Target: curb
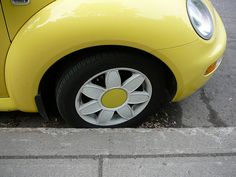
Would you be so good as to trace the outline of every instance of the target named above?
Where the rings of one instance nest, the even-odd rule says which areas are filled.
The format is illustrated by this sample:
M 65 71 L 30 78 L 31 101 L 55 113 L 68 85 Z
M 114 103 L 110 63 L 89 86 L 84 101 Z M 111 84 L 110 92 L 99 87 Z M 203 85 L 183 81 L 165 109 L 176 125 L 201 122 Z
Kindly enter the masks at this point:
M 205 128 L 183 129 L 91 129 L 49 129 L 39 128 L 35 129 L 23 128 L 17 128 L 15 129 L 0 129 L 0 177 L 10 177 L 14 176 L 21 177 L 32 176 L 36 177 L 47 176 L 67 177 L 65 176 L 110 177 L 114 177 L 118 176 L 127 177 L 135 177 L 140 176 L 151 177 L 155 176 L 176 177 L 186 177 L 190 176 L 195 177 L 201 176 L 208 177 L 233 177 L 236 173 L 236 128 Z

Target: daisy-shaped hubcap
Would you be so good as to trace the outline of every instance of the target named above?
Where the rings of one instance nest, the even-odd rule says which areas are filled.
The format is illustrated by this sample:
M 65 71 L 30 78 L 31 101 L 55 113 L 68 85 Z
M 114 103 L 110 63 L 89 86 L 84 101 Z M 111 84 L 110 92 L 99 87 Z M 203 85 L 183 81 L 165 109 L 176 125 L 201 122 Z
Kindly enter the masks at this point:
M 99 73 L 87 81 L 81 88 L 77 94 L 75 101 L 75 105 L 77 112 L 81 118 L 90 123 L 96 125 L 104 126 L 108 126 L 120 124 L 125 122 L 133 118 L 143 111 L 149 102 L 151 98 L 152 92 L 152 87 L 150 82 L 148 78 L 142 73 L 136 70 L 127 68 L 118 68 L 112 69 Z

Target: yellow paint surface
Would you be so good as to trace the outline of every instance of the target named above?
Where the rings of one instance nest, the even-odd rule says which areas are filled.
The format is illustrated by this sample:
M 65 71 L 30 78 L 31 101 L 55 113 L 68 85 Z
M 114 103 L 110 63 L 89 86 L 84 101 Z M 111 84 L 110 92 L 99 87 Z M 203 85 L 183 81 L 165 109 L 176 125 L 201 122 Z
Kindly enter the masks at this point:
M 32 5 L 21 7 L 17 6 L 13 7 L 8 0 L 2 1 L 4 10 L 6 14 L 10 35 L 13 40 L 6 59 L 6 63 L 1 57 L 0 72 L 5 74 L 6 84 L 10 99 L 16 109 L 28 112 L 36 112 L 37 110 L 34 99 L 38 92 L 40 82 L 43 76 L 50 67 L 66 55 L 85 48 L 104 45 L 115 45 L 133 47 L 144 51 L 151 54 L 162 61 L 171 69 L 175 76 L 177 81 L 177 92 L 173 101 L 178 101 L 191 94 L 203 85 L 209 79 L 212 74 L 206 77 L 204 74 L 206 70 L 213 62 L 218 60 L 224 53 L 226 46 L 226 33 L 222 22 L 218 14 L 214 10 L 209 0 L 205 0 L 214 18 L 215 31 L 211 40 L 205 41 L 198 36 L 192 27 L 186 11 L 186 0 L 149 0 L 148 2 L 144 0 L 57 0 L 46 7 L 42 9 L 42 6 L 46 5 L 53 0 L 31 0 Z M 6 106 L 0 101 L 0 110 L 6 110 Z M 40 11 L 30 18 L 35 9 Z M 4 90 L 4 84 L 0 83 L 1 90 Z M 0 77 L 0 82 L 4 79 Z M 2 67 L 5 62 L 5 68 Z M 4 51 L 6 55 L 6 49 Z

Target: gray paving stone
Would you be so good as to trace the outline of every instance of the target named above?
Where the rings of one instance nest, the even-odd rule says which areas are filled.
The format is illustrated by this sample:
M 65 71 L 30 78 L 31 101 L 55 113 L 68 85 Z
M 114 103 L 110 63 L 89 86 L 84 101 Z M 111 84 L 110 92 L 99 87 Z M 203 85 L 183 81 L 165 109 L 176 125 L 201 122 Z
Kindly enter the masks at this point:
M 104 168 L 103 176 L 106 177 L 118 177 L 116 176 L 123 177 L 236 177 L 236 157 L 206 157 L 202 158 L 196 157 L 192 158 L 156 158 L 152 159 L 148 158 L 142 159 L 144 158 L 136 159 L 104 159 L 104 165 L 103 170 Z
M 236 173 L 236 128 L 206 128 L 184 129 L 103 129 L 96 130 L 80 129 L 23 129 L 0 129 L 0 177 L 37 177 L 46 176 L 54 177 L 75 176 L 88 177 L 92 176 L 105 177 L 114 177 L 118 176 L 125 177 L 210 177 L 235 177 Z
M 236 61 L 235 63 L 236 50 L 236 0 L 211 0 L 215 7 L 217 9 L 223 20 L 225 25 L 228 37 L 227 49 L 225 53 L 223 62 L 210 81 L 205 85 L 204 89 L 201 89 L 193 95 L 181 102 L 175 104 L 174 108 L 171 104 L 159 111 L 157 113 L 159 119 L 163 119 L 162 114 L 163 113 L 167 115 L 165 120 L 168 120 L 167 127 L 171 126 L 173 121 L 178 123 L 177 127 L 223 127 L 236 126 L 236 121 L 235 117 L 236 113 L 236 75 Z M 68 127 L 62 122 L 53 122 L 47 123 L 41 118 L 39 114 L 30 114 L 18 112 L 4 113 L 0 112 L 0 127 L 49 127 Z M 153 126 L 153 122 L 146 122 L 147 127 Z M 166 127 L 165 123 L 160 125 Z
M 218 153 L 236 153 L 236 128 L 215 128 L 175 129 L 104 129 L 95 130 L 76 129 L 23 129 L 0 129 L 0 156 L 58 156 L 56 155 L 64 156 L 77 155 L 75 156 L 94 155 L 152 155 L 165 154 Z
M 25 160 L 25 159 L 18 160 L 14 159 L 8 160 L 10 159 L 1 159 L 0 162 L 0 177 L 54 177 L 52 176 L 59 177 L 94 177 L 98 176 L 98 162 L 95 160 L 89 160 L 81 159 L 77 160 L 65 159 L 57 160 L 43 159 L 39 159 L 35 160 L 29 159 Z

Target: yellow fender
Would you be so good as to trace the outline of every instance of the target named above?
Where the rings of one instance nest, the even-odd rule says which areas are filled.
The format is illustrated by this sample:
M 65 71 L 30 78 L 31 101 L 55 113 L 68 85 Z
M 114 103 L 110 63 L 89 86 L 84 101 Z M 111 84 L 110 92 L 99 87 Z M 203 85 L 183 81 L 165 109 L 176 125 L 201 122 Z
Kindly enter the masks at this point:
M 65 56 L 78 50 L 94 46 L 107 45 L 117 45 L 133 47 L 151 53 L 156 50 L 180 46 L 194 41 L 198 38 L 193 30 L 188 18 L 186 11 L 186 0 L 149 0 L 148 2 L 143 0 L 81 0 L 57 0 L 43 9 L 31 18 L 20 30 L 13 41 L 6 60 L 6 82 L 9 95 L 17 109 L 28 112 L 33 112 L 37 111 L 34 99 L 38 92 L 39 85 L 42 78 L 45 73 L 52 65 Z

